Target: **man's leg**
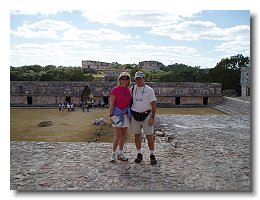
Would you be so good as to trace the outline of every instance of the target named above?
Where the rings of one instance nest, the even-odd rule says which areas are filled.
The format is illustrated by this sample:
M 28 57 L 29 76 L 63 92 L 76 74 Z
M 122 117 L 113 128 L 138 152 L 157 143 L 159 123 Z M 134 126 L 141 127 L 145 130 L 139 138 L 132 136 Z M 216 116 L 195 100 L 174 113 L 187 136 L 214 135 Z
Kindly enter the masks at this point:
M 151 135 L 146 135 L 147 140 L 148 142 L 148 146 L 151 153 L 152 154 L 153 154 L 154 148 L 154 141 L 152 133 Z
M 142 160 L 143 155 L 142 157 L 141 146 L 141 133 L 137 133 L 139 134 L 135 134 L 135 143 L 138 154 L 137 153 L 137 158 L 135 160 L 136 163 L 140 163 Z
M 135 141 L 136 149 L 139 150 L 141 149 L 141 133 L 137 133 L 139 134 L 135 134 Z
M 150 150 L 150 160 L 152 165 L 158 164 L 157 163 L 157 162 L 154 155 L 154 143 L 153 134 L 149 134 L 151 135 L 146 135 L 147 140 L 148 142 L 148 146 Z
M 137 158 L 135 160 L 136 163 L 140 163 L 142 161 L 141 144 L 141 123 L 137 121 L 132 117 L 134 116 L 132 116 L 130 125 L 131 133 L 135 134 L 135 143 L 138 154 L 137 152 Z

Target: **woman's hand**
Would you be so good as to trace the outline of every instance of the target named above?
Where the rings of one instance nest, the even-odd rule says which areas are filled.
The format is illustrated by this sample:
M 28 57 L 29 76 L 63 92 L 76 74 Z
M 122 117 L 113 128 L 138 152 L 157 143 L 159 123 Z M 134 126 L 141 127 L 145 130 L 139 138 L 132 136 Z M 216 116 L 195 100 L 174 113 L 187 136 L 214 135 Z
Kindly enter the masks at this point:
M 108 123 L 113 124 L 113 122 L 111 118 L 113 115 L 109 115 L 108 118 Z

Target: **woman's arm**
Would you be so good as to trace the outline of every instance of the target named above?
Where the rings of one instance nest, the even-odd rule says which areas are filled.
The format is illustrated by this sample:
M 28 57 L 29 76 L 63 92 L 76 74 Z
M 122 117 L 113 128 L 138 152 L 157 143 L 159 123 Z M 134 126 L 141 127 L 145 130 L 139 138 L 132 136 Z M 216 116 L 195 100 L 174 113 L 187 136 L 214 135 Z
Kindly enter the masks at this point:
M 110 101 L 109 112 L 109 116 L 112 116 L 113 114 L 115 99 L 115 95 L 112 95 L 111 93 L 110 97 Z

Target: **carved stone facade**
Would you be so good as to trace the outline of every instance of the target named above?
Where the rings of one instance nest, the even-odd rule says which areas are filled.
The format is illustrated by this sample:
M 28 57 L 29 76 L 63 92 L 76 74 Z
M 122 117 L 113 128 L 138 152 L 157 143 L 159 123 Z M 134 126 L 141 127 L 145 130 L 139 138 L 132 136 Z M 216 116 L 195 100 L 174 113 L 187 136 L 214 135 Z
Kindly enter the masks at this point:
M 90 88 L 93 99 L 108 101 L 109 97 L 109 93 L 113 87 L 118 83 L 114 82 L 107 82 L 103 81 L 97 82 L 57 82 L 17 81 L 10 81 L 10 101 L 11 105 L 33 105 L 37 106 L 46 105 L 55 105 L 61 102 L 67 101 L 79 105 L 83 91 L 86 85 Z M 160 83 L 148 82 L 147 85 L 151 86 L 154 90 L 158 100 L 158 105 L 166 106 L 173 105 L 205 105 L 218 102 L 222 99 L 221 84 L 217 83 L 191 83 L 187 82 L 165 83 Z
M 111 63 L 96 61 L 87 60 L 83 60 L 82 63 L 82 69 L 92 69 L 96 70 L 103 69 L 108 69 L 112 67 L 112 64 Z
M 142 67 L 143 70 L 159 70 L 160 67 L 164 67 L 165 66 L 161 63 L 157 61 L 141 61 L 143 62 L 139 62 L 138 66 Z
M 242 67 L 241 70 L 240 84 L 241 86 L 241 96 L 250 96 L 251 82 L 251 68 L 249 67 Z

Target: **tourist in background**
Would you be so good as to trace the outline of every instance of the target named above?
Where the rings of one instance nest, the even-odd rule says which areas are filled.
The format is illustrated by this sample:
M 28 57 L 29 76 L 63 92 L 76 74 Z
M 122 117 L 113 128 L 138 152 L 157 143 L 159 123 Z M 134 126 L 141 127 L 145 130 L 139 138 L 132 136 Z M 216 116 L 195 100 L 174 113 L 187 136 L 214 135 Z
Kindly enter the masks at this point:
M 111 157 L 110 162 L 115 162 L 117 156 L 118 161 L 119 160 L 126 161 L 128 160 L 127 156 L 123 153 L 123 147 L 124 147 L 127 130 L 127 129 L 130 125 L 131 112 L 129 106 L 131 98 L 130 89 L 129 90 L 130 84 L 130 74 L 126 72 L 123 72 L 119 75 L 118 80 L 118 85 L 113 88 L 110 93 L 110 101 L 109 114 L 110 122 L 112 122 L 112 126 L 114 127 L 114 131 L 113 150 Z M 119 147 L 118 151 L 116 154 L 117 147 Z
M 63 101 L 62 106 L 62 111 L 64 111 L 65 107 L 65 103 Z
M 59 111 L 61 111 L 61 103 L 58 104 Z
M 156 109 L 156 101 L 157 99 L 154 92 L 152 88 L 145 84 L 145 74 L 141 71 L 137 71 L 135 74 L 135 85 L 129 90 L 133 92 L 132 93 L 133 103 L 131 107 L 132 116 L 131 121 L 131 132 L 135 134 L 135 143 L 137 150 L 137 157 L 135 160 L 136 163 L 140 163 L 142 161 L 143 157 L 141 146 L 141 132 L 143 131 L 145 135 L 148 142 L 148 146 L 150 150 L 150 161 L 152 165 L 157 164 L 154 153 L 154 139 L 153 134 L 154 124 Z

